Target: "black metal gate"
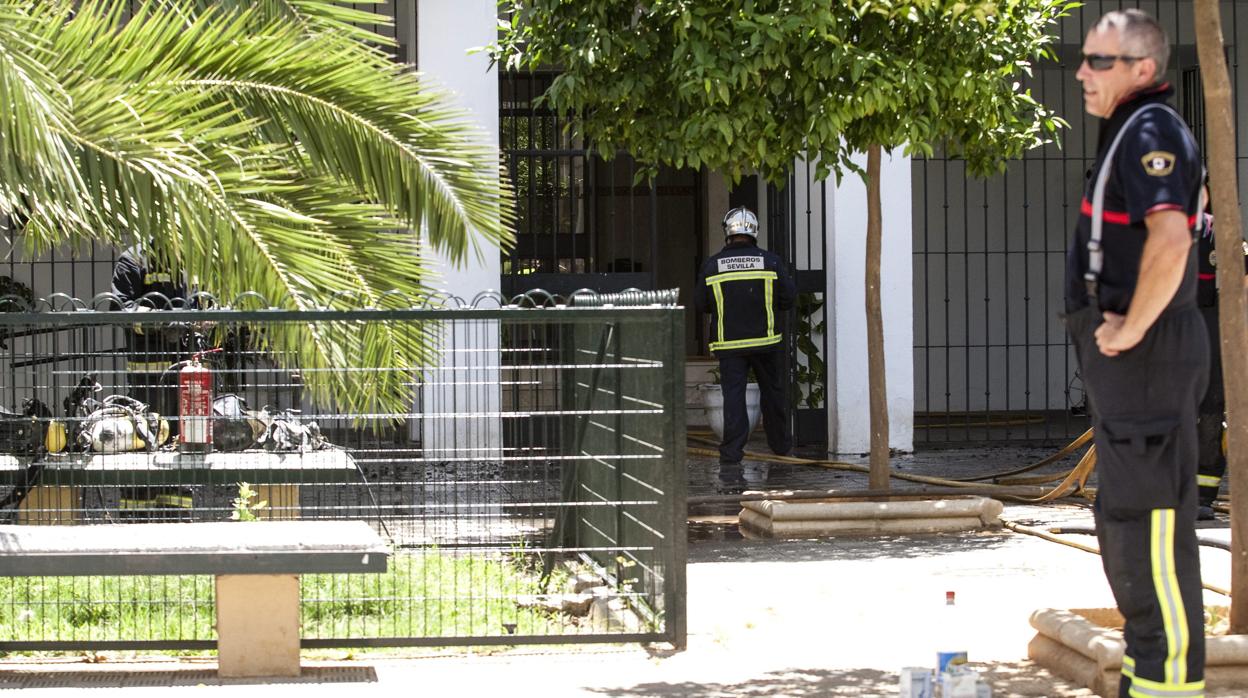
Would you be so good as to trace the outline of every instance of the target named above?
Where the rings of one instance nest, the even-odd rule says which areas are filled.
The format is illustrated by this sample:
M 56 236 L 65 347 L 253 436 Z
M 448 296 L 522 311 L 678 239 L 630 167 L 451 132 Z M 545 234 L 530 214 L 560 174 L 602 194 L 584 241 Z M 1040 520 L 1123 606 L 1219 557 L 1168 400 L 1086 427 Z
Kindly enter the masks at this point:
M 682 303 L 689 304 L 698 268 L 705 255 L 703 205 L 704 178 L 701 171 L 661 168 L 655 180 L 636 182 L 636 164 L 624 153 L 604 162 L 569 127 L 569 123 L 538 100 L 558 73 L 552 71 L 528 73 L 504 72 L 499 75 L 500 144 L 516 195 L 517 217 L 516 246 L 502 258 L 502 291 L 509 296 L 538 288 L 564 297 L 580 289 L 609 292 L 679 288 Z M 702 340 L 701 325 L 690 312 L 686 328 L 689 352 L 695 354 Z
M 1098 119 L 1086 116 L 1075 74 L 1086 29 L 1103 13 L 1121 7 L 1139 7 L 1159 18 L 1173 43 L 1169 76 L 1177 92 L 1177 106 L 1203 139 L 1203 113 L 1190 1 L 1162 0 L 1138 3 L 1088 2 L 1060 25 L 1059 64 L 1038 65 L 1030 85 L 1033 96 L 1071 123 L 1060 143 L 1030 152 L 1002 175 L 985 181 L 966 177 L 962 161 L 937 156 L 913 161 L 915 324 L 915 441 L 917 447 L 992 442 L 1064 442 L 1087 428 L 1082 384 L 1058 314 L 1062 309 L 1065 248 L 1076 217 L 1085 173 L 1096 155 Z M 1237 2 L 1223 5 L 1232 81 L 1239 86 L 1235 39 L 1243 28 L 1248 37 L 1248 16 Z
M 797 445 L 827 443 L 828 350 L 825 306 L 827 283 L 825 264 L 827 256 L 827 182 L 813 182 L 814 165 L 800 160 L 790 173 L 787 184 L 783 188 L 769 185 L 767 192 L 768 245 L 794 269 L 798 292 L 797 306 L 786 318 L 785 338 L 786 372 L 792 379 L 789 398 L 793 408 L 793 430 Z

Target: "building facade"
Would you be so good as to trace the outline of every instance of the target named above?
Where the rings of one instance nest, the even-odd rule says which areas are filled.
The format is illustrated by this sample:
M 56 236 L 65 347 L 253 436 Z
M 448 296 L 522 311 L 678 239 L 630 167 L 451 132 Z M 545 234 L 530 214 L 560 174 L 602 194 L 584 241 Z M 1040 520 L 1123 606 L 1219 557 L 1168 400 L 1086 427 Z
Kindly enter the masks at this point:
M 606 162 L 586 150 L 558 117 L 535 102 L 553 75 L 499 73 L 480 50 L 496 37 L 495 0 L 392 0 L 379 7 L 395 24 L 377 29 L 397 38 L 396 60 L 413 63 L 429 80 L 451 91 L 501 153 L 516 190 L 517 244 L 512 251 L 470 259 L 458 269 L 439 259 L 440 291 L 469 300 L 489 290 L 509 296 L 538 287 L 562 295 L 583 288 L 598 290 L 677 288 L 688 307 L 700 262 L 722 245 L 719 221 L 729 207 L 748 204 L 760 214 L 762 245 L 783 255 L 796 268 L 803 303 L 790 322 L 789 362 L 799 441 L 825 444 L 834 453 L 864 453 L 869 446 L 864 288 L 866 211 L 864 186 L 857 178 L 817 183 L 807 162 L 796 162 L 787 185 L 779 188 L 751 177 L 732 184 L 715 172 L 663 169 L 653 183 L 634 184 L 633 163 L 625 154 Z M 969 179 L 958 161 L 937 156 L 913 161 L 896 153 L 886 158 L 881 185 L 884 200 L 883 299 L 891 446 L 902 451 L 947 444 L 1063 441 L 1086 428 L 1080 385 L 1060 317 L 1064 255 L 1086 169 L 1095 155 L 1097 123 L 1084 115 L 1075 70 L 1085 29 L 1101 13 L 1125 3 L 1089 1 L 1059 27 L 1058 63 L 1038 66 L 1030 85 L 1034 95 L 1070 123 L 1061 142 L 1029 153 L 990 180 Z M 11 251 L 7 274 L 42 296 L 57 291 L 85 298 L 107 289 L 115 251 L 100 248 L 76 259 L 67 253 L 30 261 Z M 1189 0 L 1156 0 L 1137 4 L 1160 18 L 1175 40 L 1169 79 L 1177 88 L 1178 106 L 1203 140 L 1203 113 Z M 1227 53 L 1236 86 L 1243 84 L 1238 68 L 1237 36 L 1248 34 L 1248 0 L 1223 3 Z M 706 321 L 688 312 L 685 331 L 691 383 L 706 379 Z M 487 383 L 490 351 L 480 353 Z

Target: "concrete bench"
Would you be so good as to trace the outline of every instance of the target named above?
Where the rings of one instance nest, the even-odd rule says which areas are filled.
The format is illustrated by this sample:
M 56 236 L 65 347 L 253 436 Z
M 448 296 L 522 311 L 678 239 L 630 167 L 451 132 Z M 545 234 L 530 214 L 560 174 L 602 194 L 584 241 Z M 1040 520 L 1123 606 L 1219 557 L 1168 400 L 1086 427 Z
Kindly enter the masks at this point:
M 219 670 L 221 677 L 298 676 L 300 672 L 300 609 L 299 574 L 386 572 L 390 548 L 365 522 L 309 521 L 169 523 L 74 526 L 0 526 L 0 576 L 179 575 L 216 575 L 216 618 Z

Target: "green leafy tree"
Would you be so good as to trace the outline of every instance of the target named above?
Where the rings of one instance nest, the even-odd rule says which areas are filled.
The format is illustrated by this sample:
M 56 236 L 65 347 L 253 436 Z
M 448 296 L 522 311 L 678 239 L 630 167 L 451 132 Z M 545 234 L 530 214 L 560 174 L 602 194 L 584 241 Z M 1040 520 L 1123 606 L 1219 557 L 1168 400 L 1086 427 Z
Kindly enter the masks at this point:
M 361 27 L 389 20 L 326 0 L 0 0 L 0 212 L 20 221 L 23 246 L 30 255 L 97 242 L 122 247 L 150 240 L 150 253 L 222 300 L 253 290 L 283 309 L 405 306 L 426 296 L 430 275 L 419 253 L 431 247 L 457 262 L 511 242 L 507 186 L 501 176 L 498 154 L 445 96 L 386 55 L 387 40 Z M 312 396 L 358 411 L 405 409 L 413 367 L 426 362 L 437 341 L 431 331 L 400 331 L 380 325 L 286 323 L 265 328 L 267 347 L 305 370 Z M 376 371 L 316 371 L 352 365 L 383 369 Z
M 1062 123 L 1020 86 L 1035 60 L 1051 57 L 1049 30 L 1072 4 L 1066 0 L 744 0 L 642 0 L 628 4 L 609 0 L 501 0 L 501 38 L 491 49 L 496 59 L 513 70 L 555 66 L 563 71 L 543 96 L 555 110 L 576 120 L 576 127 L 604 158 L 625 150 L 645 166 L 640 176 L 652 176 L 659 165 L 714 168 L 734 179 L 756 170 L 781 184 L 797 157 L 814 161 L 818 179 L 853 171 L 865 177 L 868 189 L 867 282 L 868 349 L 872 422 L 871 487 L 888 486 L 888 428 L 880 294 L 881 217 L 878 174 L 881 150 L 930 155 L 937 149 L 965 160 L 969 171 L 984 175 L 1004 169 L 1004 162 L 1052 139 Z M 863 151 L 868 155 L 865 173 L 850 158 Z

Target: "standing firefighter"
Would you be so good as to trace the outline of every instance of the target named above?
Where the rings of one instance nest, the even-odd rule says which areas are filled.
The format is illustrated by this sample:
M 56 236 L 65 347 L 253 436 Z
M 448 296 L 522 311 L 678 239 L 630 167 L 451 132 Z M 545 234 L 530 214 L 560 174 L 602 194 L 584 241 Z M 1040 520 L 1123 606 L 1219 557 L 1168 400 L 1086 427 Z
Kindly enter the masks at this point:
M 152 322 L 132 324 L 126 331 L 126 369 L 130 395 L 163 416 L 176 416 L 178 412 L 176 373 L 169 371 L 170 366 L 185 358 L 188 349 L 184 346 L 185 328 Z M 167 271 L 156 267 L 149 262 L 143 245 L 135 245 L 122 253 L 114 266 L 111 291 L 128 311 L 143 312 L 182 308 L 187 296 L 186 285 Z M 176 420 L 172 420 L 171 428 L 176 435 Z
M 1082 82 L 1086 112 L 1103 119 L 1097 157 L 1085 187 L 1081 213 L 1067 256 L 1066 308 L 1068 326 L 1089 394 L 1098 458 L 1099 486 L 1095 514 L 1105 572 L 1126 625 L 1120 696 L 1203 696 L 1204 646 L 1202 590 L 1195 532 L 1196 506 L 1197 408 L 1207 382 L 1209 351 L 1204 323 L 1196 306 L 1197 268 L 1193 232 L 1200 205 L 1201 165 L 1195 141 L 1182 119 L 1165 103 L 1174 91 L 1162 81 L 1169 54 L 1168 39 L 1155 20 L 1139 10 L 1106 13 L 1087 33 L 1077 77 Z
M 185 326 L 154 322 L 132 324 L 126 331 L 126 368 L 129 395 L 147 405 L 149 410 L 169 417 L 170 435 L 175 438 L 179 434 L 177 372 L 170 367 L 187 357 L 189 331 Z M 187 297 L 187 285 L 160 265 L 152 263 L 142 244 L 131 247 L 122 253 L 114 266 L 111 291 L 128 311 L 144 314 L 183 307 Z M 191 491 L 185 487 L 123 487 L 120 494 L 120 507 L 128 518 L 182 518 L 170 515 L 170 510 L 189 511 L 193 504 Z
M 751 368 L 760 386 L 762 411 L 769 448 L 776 454 L 788 454 L 792 447 L 782 371 L 783 338 L 780 327 L 784 312 L 794 307 L 796 287 L 790 271 L 778 256 L 757 246 L 758 219 L 748 208 L 740 207 L 728 211 L 722 223 L 726 241 L 724 248 L 704 262 L 695 290 L 697 310 L 711 313 L 711 350 L 719 361 L 724 407 L 724 434 L 720 449 L 720 478 L 726 484 L 735 486 L 744 483 L 741 464 L 749 432 L 746 399 L 747 376 Z
M 1207 327 L 1211 353 L 1209 383 L 1200 405 L 1198 426 L 1199 452 L 1198 462 L 1199 508 L 1198 520 L 1210 520 L 1215 518 L 1212 506 L 1218 494 L 1227 463 L 1223 445 L 1225 406 L 1225 393 L 1222 376 L 1218 299 L 1219 293 L 1216 284 L 1216 267 L 1218 262 L 1213 229 L 1213 216 L 1202 213 L 1204 222 L 1199 238 L 1198 255 L 1199 270 L 1197 302 Z M 1248 265 L 1248 243 L 1244 244 L 1244 261 Z M 1248 275 L 1244 283 L 1248 286 Z

